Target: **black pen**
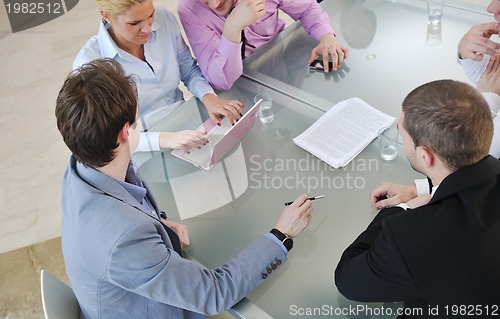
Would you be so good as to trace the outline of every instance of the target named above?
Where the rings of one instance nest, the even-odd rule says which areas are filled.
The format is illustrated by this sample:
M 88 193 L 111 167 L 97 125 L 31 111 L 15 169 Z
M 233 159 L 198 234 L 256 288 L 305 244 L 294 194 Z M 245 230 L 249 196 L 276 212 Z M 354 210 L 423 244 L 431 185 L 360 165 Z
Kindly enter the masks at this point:
M 305 200 L 312 200 L 310 201 L 320 199 L 325 197 L 325 195 L 320 195 L 318 196 L 310 197 Z M 288 206 L 292 204 L 294 202 L 292 201 L 290 202 L 288 202 L 284 203 L 284 206 Z

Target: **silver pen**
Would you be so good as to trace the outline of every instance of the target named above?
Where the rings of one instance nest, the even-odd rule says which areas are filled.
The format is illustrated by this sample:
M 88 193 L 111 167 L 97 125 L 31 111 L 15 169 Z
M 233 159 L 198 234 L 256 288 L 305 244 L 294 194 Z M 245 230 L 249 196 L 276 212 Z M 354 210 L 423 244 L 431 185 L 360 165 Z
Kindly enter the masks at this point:
M 312 200 L 310 201 L 320 199 L 325 197 L 325 195 L 317 195 L 319 196 L 310 197 L 305 200 Z M 292 204 L 294 202 L 292 201 L 284 203 L 284 206 L 288 206 Z

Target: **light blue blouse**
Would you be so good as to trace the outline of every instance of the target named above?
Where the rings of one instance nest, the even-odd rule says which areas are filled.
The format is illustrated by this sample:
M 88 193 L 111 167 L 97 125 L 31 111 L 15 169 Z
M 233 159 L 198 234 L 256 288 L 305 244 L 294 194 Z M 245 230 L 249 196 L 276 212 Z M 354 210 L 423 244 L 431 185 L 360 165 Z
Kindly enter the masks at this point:
M 77 56 L 73 64 L 74 69 L 86 63 L 99 58 L 112 58 L 119 62 L 123 67 L 126 73 L 136 75 L 134 79 L 137 85 L 140 115 L 144 131 L 156 124 L 178 106 L 183 99 L 182 91 L 178 87 L 181 80 L 191 93 L 201 100 L 205 94 L 214 93 L 213 89 L 203 76 L 181 34 L 177 20 L 174 15 L 165 8 L 156 6 L 151 34 L 148 41 L 144 46 L 144 51 L 147 63 L 119 48 L 108 33 L 109 24 L 100 23 L 99 33 L 88 40 Z M 141 143 L 137 150 L 159 150 L 159 133 L 141 134 Z

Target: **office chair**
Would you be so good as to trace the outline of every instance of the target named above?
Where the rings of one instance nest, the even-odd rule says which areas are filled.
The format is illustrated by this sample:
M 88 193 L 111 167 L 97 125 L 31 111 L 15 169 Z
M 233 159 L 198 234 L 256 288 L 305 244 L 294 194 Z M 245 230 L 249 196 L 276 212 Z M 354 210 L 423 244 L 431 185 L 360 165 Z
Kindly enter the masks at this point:
M 72 289 L 67 285 L 46 271 L 42 269 L 40 277 L 41 279 L 41 295 L 44 314 L 46 319 L 66 319 L 79 318 L 80 312 L 80 307 Z

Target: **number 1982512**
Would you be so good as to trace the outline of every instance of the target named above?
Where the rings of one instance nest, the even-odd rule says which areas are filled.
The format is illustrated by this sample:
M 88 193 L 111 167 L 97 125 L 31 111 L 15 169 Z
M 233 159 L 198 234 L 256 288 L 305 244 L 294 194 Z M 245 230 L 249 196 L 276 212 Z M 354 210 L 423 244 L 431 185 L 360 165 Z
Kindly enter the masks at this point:
M 499 305 L 446 305 L 444 307 L 446 315 L 459 316 L 500 316 L 499 309 Z
M 8 14 L 63 14 L 63 9 L 61 3 L 55 3 L 47 2 L 49 3 L 39 2 L 35 3 L 31 2 L 14 2 L 12 3 L 7 3 L 5 4 Z

